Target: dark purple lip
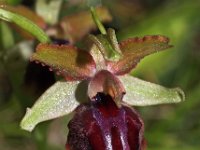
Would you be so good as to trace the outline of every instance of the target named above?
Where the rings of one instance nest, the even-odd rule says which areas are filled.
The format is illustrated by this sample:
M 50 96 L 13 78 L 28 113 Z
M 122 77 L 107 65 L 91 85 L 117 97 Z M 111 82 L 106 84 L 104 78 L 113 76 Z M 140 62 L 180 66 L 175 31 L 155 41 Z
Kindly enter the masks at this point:
M 76 112 L 73 118 L 68 125 L 69 129 L 69 133 L 67 142 L 67 146 L 71 150 L 78 150 L 80 149 L 89 150 L 142 150 L 143 142 L 144 138 L 143 137 L 144 128 L 143 123 L 139 116 L 135 110 L 126 106 L 122 106 L 121 108 L 118 108 L 110 96 L 102 93 L 98 93 L 94 98 L 94 100 L 90 104 L 80 105 L 76 110 Z

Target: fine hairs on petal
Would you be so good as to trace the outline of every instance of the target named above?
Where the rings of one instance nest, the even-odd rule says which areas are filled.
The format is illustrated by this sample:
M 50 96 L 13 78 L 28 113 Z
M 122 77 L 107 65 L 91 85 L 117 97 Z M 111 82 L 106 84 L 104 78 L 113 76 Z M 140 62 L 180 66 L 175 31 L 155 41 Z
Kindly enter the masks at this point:
M 96 69 L 96 66 L 94 61 L 91 55 L 85 51 L 77 49 L 77 48 L 71 45 L 64 45 L 46 44 L 39 44 L 37 47 L 36 52 L 32 55 L 31 60 L 37 61 L 41 62 L 41 63 L 49 66 L 54 70 L 59 73 L 67 79 L 76 80 L 87 79 L 85 78 L 91 77 L 94 73 Z

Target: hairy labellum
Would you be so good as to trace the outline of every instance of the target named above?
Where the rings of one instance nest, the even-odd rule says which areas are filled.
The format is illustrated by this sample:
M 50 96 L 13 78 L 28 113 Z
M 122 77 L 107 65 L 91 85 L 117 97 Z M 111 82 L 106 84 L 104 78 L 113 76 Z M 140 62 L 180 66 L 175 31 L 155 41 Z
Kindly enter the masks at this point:
M 143 123 L 139 116 L 135 110 L 126 106 L 122 106 L 121 108 L 118 108 L 110 96 L 102 93 L 98 93 L 90 104 L 80 105 L 76 110 L 75 115 L 68 125 L 69 129 L 68 139 L 67 141 L 66 150 L 126 150 L 142 150 L 144 147 L 144 140 L 143 136 L 144 128 Z

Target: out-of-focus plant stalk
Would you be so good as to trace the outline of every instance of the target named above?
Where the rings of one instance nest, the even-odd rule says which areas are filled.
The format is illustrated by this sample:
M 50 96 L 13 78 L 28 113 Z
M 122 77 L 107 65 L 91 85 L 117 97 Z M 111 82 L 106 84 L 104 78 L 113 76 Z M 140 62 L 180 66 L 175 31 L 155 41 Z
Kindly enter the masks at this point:
M 27 31 L 33 35 L 42 43 L 46 43 L 50 42 L 50 39 L 49 38 L 43 30 L 34 23 L 28 19 L 20 15 L 9 11 L 5 9 L 3 5 L 0 5 L 0 19 L 4 20 L 5 21 L 13 23 L 19 26 L 23 29 Z
M 103 33 L 104 35 L 108 33 L 106 31 L 98 16 L 94 7 L 90 7 L 90 12 L 91 10 L 92 17 L 95 23 L 99 29 L 102 35 Z

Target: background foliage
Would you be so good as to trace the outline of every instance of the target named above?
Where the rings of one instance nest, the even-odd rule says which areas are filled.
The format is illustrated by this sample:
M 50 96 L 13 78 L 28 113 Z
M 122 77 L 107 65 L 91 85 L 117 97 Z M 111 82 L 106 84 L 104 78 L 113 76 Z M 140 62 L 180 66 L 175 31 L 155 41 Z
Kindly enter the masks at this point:
M 146 80 L 166 86 L 171 87 L 179 86 L 186 92 L 186 101 L 179 104 L 153 106 L 149 107 L 138 108 L 145 123 L 145 136 L 148 142 L 148 150 L 170 150 L 174 149 L 178 150 L 199 149 L 200 145 L 200 122 L 199 118 L 200 112 L 200 82 L 199 78 L 200 70 L 200 28 L 200 19 L 199 14 L 200 4 L 200 0 L 177 0 L 173 1 L 161 0 L 102 0 L 102 4 L 108 7 L 113 17 L 113 21 L 104 25 L 107 27 L 112 27 L 116 29 L 120 40 L 130 37 L 157 34 L 161 34 L 170 37 L 171 41 L 175 48 L 149 56 L 142 60 L 135 70 L 133 70 L 132 74 Z M 28 58 L 36 43 L 31 40 L 27 41 L 24 37 L 19 36 L 19 34 L 4 22 L 0 22 L 0 144 L 1 149 L 8 150 L 16 149 L 32 150 L 36 149 L 41 150 L 62 150 L 66 141 L 67 133 L 67 120 L 71 119 L 69 116 L 40 124 L 33 133 L 28 133 L 19 129 L 19 123 L 25 111 L 26 107 L 30 107 L 41 93 L 55 81 L 55 75 L 46 68 L 36 64 L 29 63 Z M 62 0 L 62 5 L 58 4 L 56 9 L 59 9 L 60 14 L 57 20 L 64 16 L 83 11 L 87 8 L 85 2 L 78 0 Z M 38 9 L 44 6 L 35 4 L 35 1 L 19 0 L 9 0 L 8 3 L 16 6 L 20 4 L 27 6 L 33 10 Z M 52 26 L 56 19 L 52 21 L 48 18 L 47 23 Z M 92 33 L 97 33 L 98 31 L 92 29 Z M 53 13 L 56 17 L 57 12 Z

